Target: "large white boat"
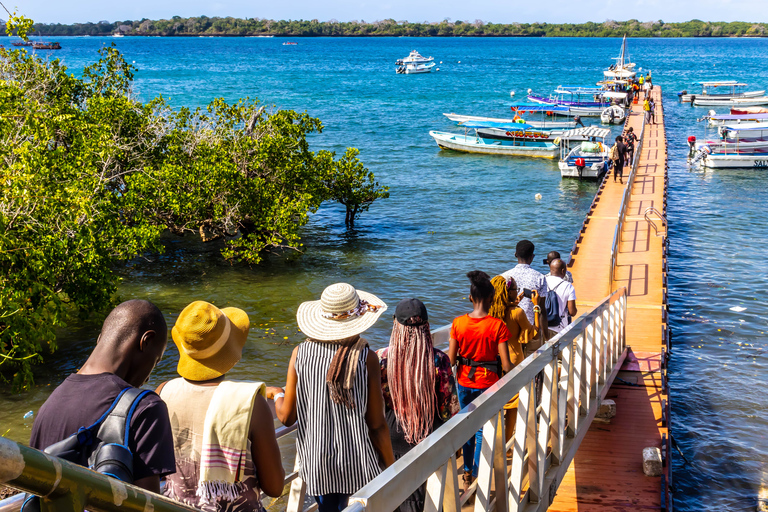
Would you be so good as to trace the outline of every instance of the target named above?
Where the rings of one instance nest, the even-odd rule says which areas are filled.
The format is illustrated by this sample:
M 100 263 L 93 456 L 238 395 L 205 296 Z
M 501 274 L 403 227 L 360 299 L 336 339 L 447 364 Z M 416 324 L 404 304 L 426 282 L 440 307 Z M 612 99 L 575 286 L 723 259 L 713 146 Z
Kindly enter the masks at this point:
M 693 153 L 690 164 L 706 168 L 768 168 L 768 123 L 760 122 L 747 122 L 736 125 L 732 124 L 722 126 L 718 129 L 720 140 L 712 140 L 697 144 Z
M 560 160 L 558 164 L 562 177 L 579 178 L 599 178 L 609 170 L 609 155 L 610 147 L 604 141 L 610 134 L 610 129 L 592 126 L 576 129 L 563 133 L 559 141 Z
M 739 82 L 735 80 L 723 80 L 721 81 L 709 81 L 697 82 L 695 85 L 701 86 L 701 93 L 688 94 L 687 90 L 678 93 L 680 100 L 685 103 L 693 103 L 696 105 L 705 105 L 697 102 L 707 100 L 724 100 L 740 98 L 751 98 L 760 97 L 765 95 L 765 90 L 757 90 L 749 91 L 745 90 L 748 84 Z
M 738 124 L 750 122 L 755 122 L 768 123 L 768 112 L 737 114 L 717 114 L 714 110 L 710 110 L 707 115 L 702 117 L 700 120 L 705 121 L 711 126 L 716 127 L 732 124 Z
M 435 65 L 433 57 L 423 57 L 418 51 L 412 50 L 407 58 L 396 61 L 396 72 L 399 74 L 418 74 L 431 72 Z
M 603 72 L 605 78 L 609 80 L 624 80 L 635 77 L 636 75 L 635 69 L 636 65 L 630 61 L 629 55 L 627 51 L 627 39 L 625 34 L 624 36 L 619 56 L 615 58 L 616 62 L 615 64 L 611 65 L 609 69 Z

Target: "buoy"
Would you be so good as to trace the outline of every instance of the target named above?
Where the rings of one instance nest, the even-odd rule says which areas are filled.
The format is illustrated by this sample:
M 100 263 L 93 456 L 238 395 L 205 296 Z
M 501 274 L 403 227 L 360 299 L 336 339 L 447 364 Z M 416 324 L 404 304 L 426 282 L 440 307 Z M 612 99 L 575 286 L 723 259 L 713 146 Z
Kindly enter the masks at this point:
M 462 61 L 458 61 L 459 65 L 461 62 Z
M 538 192 L 535 196 L 536 201 L 537 200 L 541 200 L 542 199 L 542 195 L 539 193 Z
M 440 69 L 441 68 L 436 68 L 436 71 L 439 71 Z
M 442 62 L 444 61 L 440 61 L 440 64 L 444 63 Z
M 511 91 L 510 94 L 511 97 L 514 97 L 515 95 L 515 91 Z

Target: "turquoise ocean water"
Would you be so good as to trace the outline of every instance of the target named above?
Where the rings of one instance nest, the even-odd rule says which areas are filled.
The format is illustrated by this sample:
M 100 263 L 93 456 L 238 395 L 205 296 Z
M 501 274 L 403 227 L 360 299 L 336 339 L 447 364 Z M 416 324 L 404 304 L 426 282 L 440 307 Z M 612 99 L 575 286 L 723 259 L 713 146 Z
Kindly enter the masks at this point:
M 304 233 L 305 255 L 271 259 L 259 267 L 230 266 L 216 257 L 217 248 L 186 239 L 170 239 L 166 255 L 132 262 L 122 269 L 122 298 L 147 298 L 160 305 L 171 325 L 181 308 L 197 299 L 244 308 L 252 320 L 251 339 L 233 376 L 282 383 L 291 348 L 301 340 L 294 317 L 299 302 L 316 298 L 327 284 L 343 280 L 383 298 L 392 308 L 402 298 L 416 296 L 428 305 L 432 326 L 440 326 L 468 310 L 466 271 L 481 269 L 493 275 L 512 267 L 515 242 L 527 237 L 536 243 L 538 263 L 552 248 L 568 254 L 596 190 L 596 184 L 561 180 L 555 162 L 440 152 L 427 131 L 453 129 L 443 112 L 508 117 L 511 91 L 522 101 L 528 88 L 547 93 L 558 85 L 593 85 L 619 50 L 620 39 L 566 39 L 464 38 L 298 39 L 298 46 L 282 46 L 283 38 L 61 38 L 64 49 L 53 54 L 77 72 L 96 58 L 96 49 L 113 42 L 137 68 L 135 93 L 145 101 L 161 93 L 174 106 L 203 106 L 216 96 L 232 100 L 248 95 L 276 108 L 304 110 L 324 121 L 324 133 L 311 137 L 314 149 L 360 148 L 362 160 L 391 191 L 391 198 L 376 203 L 351 231 L 345 228 L 342 208 L 329 204 L 313 216 Z M 632 58 L 663 87 L 670 152 L 670 298 L 674 348 L 670 371 L 673 406 L 673 434 L 690 463 L 675 458 L 676 504 L 679 510 L 751 510 L 768 480 L 766 316 L 766 279 L 768 178 L 763 171 L 741 170 L 699 172 L 686 167 L 687 135 L 704 136 L 703 124 L 695 122 L 706 110 L 677 104 L 675 93 L 701 78 L 736 78 L 763 88 L 768 84 L 768 41 L 757 39 L 639 39 L 628 42 Z M 61 349 L 37 370 L 37 388 L 24 396 L 0 395 L 0 429 L 16 440 L 28 440 L 29 424 L 21 419 L 28 410 L 36 411 L 53 387 L 81 364 L 95 341 L 100 321 L 96 319 L 61 331 Z M 421 76 L 395 75 L 393 62 L 413 49 L 435 57 L 441 71 Z M 152 377 L 152 386 L 174 376 L 176 352 L 172 344 Z M 391 323 L 381 320 L 368 334 L 375 348 L 387 343 Z M 740 314 L 728 309 L 737 305 L 748 308 Z M 285 463 L 293 464 L 289 449 Z

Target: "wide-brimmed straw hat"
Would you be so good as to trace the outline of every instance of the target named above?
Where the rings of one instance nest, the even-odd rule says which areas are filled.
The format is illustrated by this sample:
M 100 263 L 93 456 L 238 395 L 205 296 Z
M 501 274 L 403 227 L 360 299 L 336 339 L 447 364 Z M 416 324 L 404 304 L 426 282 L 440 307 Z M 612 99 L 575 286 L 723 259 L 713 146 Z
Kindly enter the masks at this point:
M 299 329 L 310 338 L 322 341 L 330 341 L 341 340 L 362 333 L 372 326 L 387 309 L 386 304 L 373 294 L 357 290 L 351 285 L 344 283 L 337 283 L 327 287 L 323 292 L 319 301 L 310 301 L 302 303 L 299 307 L 297 313 L 297 318 Z
M 180 355 L 177 370 L 180 376 L 190 380 L 201 381 L 220 377 L 229 371 L 240 360 L 250 327 L 248 315 L 243 310 L 236 308 L 226 308 L 220 309 L 209 303 L 202 301 L 196 301 L 187 306 L 180 314 L 172 330 L 172 338 L 178 349 Z

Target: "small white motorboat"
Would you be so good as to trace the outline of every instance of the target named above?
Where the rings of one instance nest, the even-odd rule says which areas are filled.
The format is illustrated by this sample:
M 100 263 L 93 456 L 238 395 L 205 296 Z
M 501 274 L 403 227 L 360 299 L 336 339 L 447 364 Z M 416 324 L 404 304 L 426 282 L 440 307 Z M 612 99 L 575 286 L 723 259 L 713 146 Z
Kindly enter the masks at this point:
M 503 118 L 492 118 L 488 117 L 459 115 L 454 113 L 444 113 L 443 115 L 452 121 L 459 123 L 470 121 L 509 124 L 516 123 L 526 124 L 539 129 L 566 129 L 575 128 L 577 124 L 577 120 L 552 120 L 556 118 L 547 118 L 540 120 L 532 120 L 521 117 L 529 112 L 537 112 L 540 105 L 531 105 L 521 112 L 515 111 L 515 116 L 513 119 Z M 522 110 L 525 107 L 519 106 Z M 542 112 L 547 113 L 546 109 Z
M 407 58 L 396 61 L 396 73 L 401 74 L 418 74 L 431 72 L 435 65 L 433 57 L 423 57 L 418 51 L 412 50 Z
M 621 124 L 625 121 L 626 115 L 625 109 L 617 105 L 613 105 L 606 108 L 601 114 L 600 119 L 603 124 L 611 124 L 616 125 Z
M 706 116 L 702 117 L 699 121 L 706 121 L 711 126 L 716 127 L 728 124 L 738 124 L 748 122 L 757 122 L 768 123 L 768 112 L 739 114 L 717 114 L 714 110 L 710 110 Z
M 717 98 L 703 98 L 697 97 L 693 99 L 692 104 L 695 106 L 718 106 L 745 107 L 768 105 L 768 96 L 758 96 L 756 97 Z
M 602 127 L 590 126 L 591 127 L 580 128 L 563 133 L 559 141 L 560 159 L 558 166 L 562 177 L 577 178 L 587 178 L 598 179 L 609 170 L 609 157 L 610 146 L 606 145 L 605 140 L 610 134 L 610 130 Z

